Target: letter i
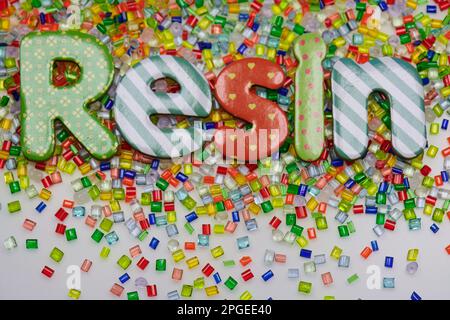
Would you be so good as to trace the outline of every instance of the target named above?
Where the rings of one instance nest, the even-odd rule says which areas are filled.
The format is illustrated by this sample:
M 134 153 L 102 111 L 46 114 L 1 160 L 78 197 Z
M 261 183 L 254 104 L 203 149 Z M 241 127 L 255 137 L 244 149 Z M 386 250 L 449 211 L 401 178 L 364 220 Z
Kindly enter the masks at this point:
M 314 161 L 318 159 L 322 152 L 324 144 L 323 88 L 323 71 L 321 63 L 326 53 L 326 46 L 319 34 L 313 33 L 308 33 L 299 37 L 294 48 L 294 52 L 299 64 L 296 72 L 295 91 L 295 148 L 298 155 L 302 160 L 309 161 Z

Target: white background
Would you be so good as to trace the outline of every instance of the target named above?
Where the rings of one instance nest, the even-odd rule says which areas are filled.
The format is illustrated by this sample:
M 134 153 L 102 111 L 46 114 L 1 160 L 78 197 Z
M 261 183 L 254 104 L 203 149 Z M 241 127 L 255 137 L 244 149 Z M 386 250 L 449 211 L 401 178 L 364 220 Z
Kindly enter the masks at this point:
M 33 210 L 41 200 L 28 200 L 24 192 L 19 195 L 11 195 L 7 186 L 0 182 L 0 241 L 14 234 L 19 247 L 9 252 L 1 245 L 0 250 L 0 299 L 68 299 L 66 281 L 69 276 L 65 271 L 69 265 L 80 265 L 85 258 L 92 260 L 93 265 L 89 273 L 81 273 L 81 299 L 118 299 L 108 291 L 124 271 L 115 263 L 121 255 L 127 254 L 130 247 L 140 244 L 144 255 L 151 263 L 144 272 L 135 266 L 140 257 L 135 258 L 132 265 L 127 271 L 133 279 L 126 283 L 122 298 L 126 298 L 126 292 L 138 290 L 141 299 L 147 299 L 145 289 L 135 288 L 134 279 L 143 277 L 151 284 L 158 284 L 158 299 L 165 299 L 167 293 L 173 290 L 180 292 L 182 284 L 192 284 L 195 278 L 202 276 L 201 269 L 208 261 L 220 274 L 223 282 L 218 285 L 220 293 L 214 299 L 237 299 L 247 289 L 255 299 L 321 299 L 325 296 L 334 296 L 338 299 L 408 299 L 414 290 L 425 299 L 450 299 L 450 257 L 445 251 L 445 247 L 450 244 L 450 226 L 447 216 L 436 235 L 430 231 L 431 218 L 423 215 L 421 209 L 416 209 L 417 215 L 422 218 L 422 231 L 409 231 L 404 218 L 400 219 L 394 232 L 387 231 L 380 239 L 371 230 L 375 224 L 375 215 L 349 215 L 358 232 L 345 239 L 340 239 L 337 232 L 338 223 L 334 220 L 335 210 L 329 208 L 327 214 L 329 230 L 318 231 L 318 238 L 311 241 L 307 249 L 313 250 L 313 255 L 326 254 L 328 263 L 318 266 L 315 274 L 304 274 L 303 263 L 310 260 L 299 257 L 299 246 L 272 242 L 271 229 L 268 223 L 274 214 L 283 220 L 281 230 L 288 231 L 281 211 L 257 216 L 259 231 L 248 233 L 242 221 L 234 234 L 214 235 L 210 236 L 210 249 L 221 244 L 226 254 L 218 260 L 213 259 L 208 248 L 199 248 L 195 251 L 185 251 L 187 259 L 197 254 L 201 264 L 190 271 L 183 260 L 177 267 L 184 269 L 183 279 L 178 282 L 171 279 L 171 274 L 174 264 L 167 248 L 167 238 L 164 228 L 151 227 L 149 237 L 142 242 L 132 238 L 123 224 L 115 225 L 113 229 L 119 234 L 120 242 L 112 247 L 110 255 L 106 260 L 99 257 L 100 250 L 107 242 L 103 239 L 99 245 L 90 238 L 93 230 L 84 224 L 84 219 L 77 219 L 69 216 L 65 222 L 68 228 L 76 227 L 78 240 L 67 242 L 64 237 L 54 232 L 58 220 L 54 216 L 64 199 L 73 199 L 73 193 L 69 182 L 77 177 L 64 175 L 64 184 L 51 187 L 53 195 L 42 215 Z M 380 267 L 382 277 L 395 277 L 395 289 L 368 290 L 366 283 L 368 276 L 366 269 L 373 264 Z M 305 295 L 297 291 L 299 279 L 287 279 L 287 268 L 300 268 L 300 280 L 314 283 L 311 294 Z M 405 271 L 407 250 L 411 248 L 419 248 L 419 269 L 415 275 L 410 275 Z M 350 268 L 338 268 L 335 260 L 328 255 L 335 244 L 343 249 L 343 254 L 351 256 Z M 196 241 L 196 233 L 192 237 L 183 229 L 185 210 L 177 201 L 178 228 L 181 233 L 177 238 L 182 246 L 185 241 Z M 264 266 L 263 258 L 266 248 L 288 255 L 286 264 L 275 263 L 269 267 Z M 377 239 L 380 249 L 365 260 L 359 254 L 365 246 L 370 246 L 370 241 Z M 447 132 L 442 132 L 437 136 L 429 136 L 429 143 L 446 148 Z M 442 167 L 443 160 L 439 152 L 435 160 L 426 159 L 426 163 L 433 167 L 432 175 L 438 174 Z M 48 257 L 54 246 L 63 250 L 65 255 L 61 263 L 56 263 Z M 15 214 L 8 214 L 7 203 L 14 200 L 21 200 L 22 212 Z M 237 250 L 236 239 L 249 234 L 251 247 L 243 250 Z M 155 272 L 155 260 L 159 258 L 167 258 L 167 272 Z M 31 234 L 21 226 L 26 217 L 37 222 L 37 226 Z M 326 288 L 322 283 L 320 274 L 331 271 L 334 283 Z M 39 250 L 25 250 L 25 239 L 39 239 Z M 230 275 L 240 283 L 232 292 L 222 284 Z M 201 223 L 215 223 L 211 217 L 202 217 L 192 224 L 197 232 L 201 232 Z M 242 281 L 240 273 L 250 267 L 256 277 L 247 282 Z M 40 273 L 45 264 L 56 270 L 53 278 L 49 279 Z M 244 255 L 252 256 L 253 262 L 246 267 L 241 267 L 238 261 Z M 391 270 L 384 267 L 384 256 L 395 257 L 394 266 Z M 156 251 L 149 248 L 148 244 L 153 235 L 161 241 Z M 270 268 L 276 275 L 266 283 L 260 276 Z M 315 226 L 313 219 L 309 218 L 297 222 L 305 228 Z M 350 286 L 346 281 L 347 277 L 355 273 L 361 278 Z M 204 290 L 194 290 L 193 298 L 201 299 L 207 298 Z M 232 259 L 237 263 L 234 267 L 224 267 L 222 261 Z M 122 204 L 127 217 L 131 217 L 128 205 Z M 212 276 L 206 280 L 206 286 L 214 284 Z M 33 182 L 37 187 L 41 188 L 40 182 Z M 145 213 L 150 213 L 147 207 Z

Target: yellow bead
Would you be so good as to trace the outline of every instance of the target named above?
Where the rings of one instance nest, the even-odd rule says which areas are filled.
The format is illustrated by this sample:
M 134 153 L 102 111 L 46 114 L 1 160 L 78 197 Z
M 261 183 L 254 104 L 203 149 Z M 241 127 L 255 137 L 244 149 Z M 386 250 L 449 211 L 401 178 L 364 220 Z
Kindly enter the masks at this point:
M 100 200 L 105 201 L 109 201 L 111 200 L 113 195 L 112 192 L 113 191 L 103 191 L 101 192 L 100 193 Z
M 69 297 L 73 299 L 77 299 L 75 300 L 79 299 L 80 295 L 81 295 L 81 291 L 80 291 L 76 289 L 70 289 L 68 294 L 68 298 Z
M 439 148 L 433 145 L 430 145 L 426 153 L 430 158 L 434 158 L 437 154 L 439 150 Z
M 109 256 L 110 252 L 110 248 L 106 247 L 103 247 L 100 253 L 100 257 L 104 258 L 105 259 Z
M 199 260 L 197 256 L 195 256 L 191 258 L 186 260 L 186 263 L 189 269 L 191 269 L 199 265 Z
M 298 236 L 300 237 L 297 237 L 296 241 L 298 245 L 302 248 L 306 247 L 308 244 L 308 240 L 304 237 L 302 236 Z
M 167 212 L 167 222 L 170 223 L 175 223 L 177 220 L 177 216 L 175 211 L 169 211 L 171 212 Z
M 255 215 L 258 215 L 260 213 L 261 209 L 258 205 L 253 202 L 248 206 L 248 210 Z
M 205 288 L 205 292 L 207 296 L 213 296 L 218 294 L 219 292 L 218 287 L 214 285 L 215 286 L 212 286 Z
M 214 258 L 216 259 L 224 254 L 224 251 L 222 247 L 220 246 L 218 246 L 216 247 L 212 249 L 211 248 L 211 253 L 213 257 Z
M 40 190 L 39 196 L 40 198 L 47 201 L 48 200 L 51 198 L 52 192 L 49 190 L 44 188 Z
M 407 261 L 416 261 L 419 253 L 419 249 L 409 249 L 408 252 L 407 257 Z
M 175 263 L 176 263 L 184 259 L 185 257 L 184 251 L 181 249 L 177 249 L 179 250 L 174 251 L 172 254 L 173 259 Z
M 240 297 L 240 300 L 251 300 L 252 298 L 252 296 L 250 292 L 246 290 Z
M 224 234 L 225 230 L 225 226 L 222 224 L 215 224 L 213 228 L 214 235 L 215 234 Z
M 281 197 L 275 197 L 277 198 L 273 198 L 271 201 L 274 208 L 282 208 L 284 205 L 284 199 Z
M 307 207 L 310 211 L 314 211 L 317 207 L 319 203 L 314 197 L 311 197 L 306 204 Z
M 339 259 L 342 253 L 342 249 L 336 246 L 335 245 L 330 254 L 330 256 L 337 260 Z
M 432 214 L 433 210 L 433 206 L 429 204 L 425 204 L 423 211 L 423 212 L 425 215 L 429 215 L 430 216 Z

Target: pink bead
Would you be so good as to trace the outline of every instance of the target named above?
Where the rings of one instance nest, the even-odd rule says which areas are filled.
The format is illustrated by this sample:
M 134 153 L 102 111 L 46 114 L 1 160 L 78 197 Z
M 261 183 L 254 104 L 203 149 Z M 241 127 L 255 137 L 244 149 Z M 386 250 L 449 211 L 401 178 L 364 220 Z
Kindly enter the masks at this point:
M 142 253 L 141 249 L 139 245 L 138 245 L 131 247 L 129 250 L 131 257 L 133 258 L 141 254 Z
M 94 228 L 96 224 L 97 220 L 94 218 L 90 216 L 87 216 L 85 220 L 85 224 L 92 228 Z
M 92 265 L 92 261 L 91 261 L 87 259 L 85 259 L 82 264 L 81 268 L 80 268 L 82 271 L 87 273 L 90 269 Z
M 112 215 L 112 211 L 109 205 L 106 205 L 102 207 L 102 214 L 106 217 L 108 217 Z
M 230 232 L 228 233 L 233 233 L 235 230 L 237 226 L 238 225 L 234 222 L 230 221 L 228 221 L 225 226 L 225 231 Z
M 116 282 L 110 290 L 111 293 L 119 297 L 122 295 L 124 288 L 118 284 Z
M 53 184 L 58 184 L 62 182 L 62 180 L 61 175 L 59 171 L 57 171 L 53 173 L 52 172 L 51 177 L 50 175 Z
M 23 222 L 23 227 L 26 229 L 30 231 L 34 231 L 33 230 L 36 225 L 36 222 L 33 221 L 29 219 L 25 219 L 24 224 Z
M 183 271 L 182 269 L 174 268 L 172 274 L 172 279 L 175 280 L 181 280 L 183 275 Z
M 242 210 L 242 216 L 244 221 L 249 221 L 247 220 L 251 219 L 251 216 L 248 210 L 247 209 L 243 209 L 245 210 Z
M 331 284 L 333 283 L 333 279 L 331 274 L 332 273 L 329 272 L 325 273 L 321 275 L 323 284 L 326 286 Z
M 286 263 L 287 258 L 285 254 L 275 254 L 275 259 L 274 257 L 275 262 L 282 263 Z

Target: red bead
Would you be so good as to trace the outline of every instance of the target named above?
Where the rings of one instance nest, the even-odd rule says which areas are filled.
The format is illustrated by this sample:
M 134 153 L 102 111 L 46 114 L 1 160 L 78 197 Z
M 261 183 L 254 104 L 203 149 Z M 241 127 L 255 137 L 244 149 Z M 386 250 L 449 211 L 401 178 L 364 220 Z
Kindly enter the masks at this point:
M 56 212 L 55 217 L 57 218 L 61 221 L 63 221 L 67 218 L 68 214 L 63 208 L 61 208 Z
M 185 242 L 185 250 L 194 250 L 196 249 L 196 245 L 195 242 Z
M 249 269 L 245 270 L 245 271 L 241 273 L 241 275 L 244 281 L 247 281 L 253 278 L 254 276 L 252 272 L 251 273 L 251 269 Z
M 53 184 L 52 181 L 51 177 L 49 176 L 44 177 L 46 178 L 41 179 L 42 185 L 43 183 L 44 188 L 48 188 L 49 187 Z
M 428 176 L 432 170 L 428 165 L 424 165 L 420 171 L 423 176 Z
M 229 211 L 230 210 L 234 209 L 234 204 L 232 200 L 230 199 L 228 199 L 224 201 L 224 203 L 225 209 Z
M 142 270 L 143 270 L 148 266 L 149 262 L 150 261 L 143 257 L 140 257 L 142 258 L 138 261 L 137 266 Z
M 150 228 L 150 224 L 148 219 L 142 219 L 144 220 L 140 220 L 139 223 L 142 230 L 146 230 Z
M 173 211 L 175 211 L 175 206 L 174 202 L 165 202 L 164 205 L 164 211 L 168 212 Z
M 298 219 L 302 219 L 307 217 L 307 211 L 305 206 L 301 206 L 299 207 L 295 207 L 295 209 L 296 215 Z
M 308 238 L 311 239 L 316 239 L 316 233 L 315 228 L 308 228 L 307 230 Z
M 261 196 L 265 199 L 269 198 L 270 197 L 270 193 L 268 188 L 266 187 L 265 187 L 261 189 L 260 192 Z
M 437 200 L 438 199 L 430 195 L 429 194 L 426 198 L 426 203 L 431 205 L 434 206 L 435 206 Z
M 353 208 L 353 213 L 356 214 L 360 214 L 364 213 L 364 206 L 362 205 L 354 205 Z
M 286 194 L 285 203 L 285 204 L 290 205 L 292 205 L 294 200 L 294 195 L 292 194 Z
M 211 233 L 211 228 L 210 224 L 203 224 L 202 227 L 202 234 L 205 235 L 210 235 Z
M 274 229 L 277 229 L 279 225 L 280 225 L 282 221 L 278 217 L 274 216 L 269 223 Z
M 64 235 L 62 234 L 64 234 L 66 229 L 66 225 L 58 223 L 55 231 L 56 233 Z
M 153 297 L 157 296 L 157 286 L 155 285 L 148 285 L 147 287 L 146 285 L 147 293 L 148 297 Z
M 63 203 L 63 207 L 71 209 L 74 207 L 75 203 L 74 201 L 68 200 L 64 200 Z
M 396 222 L 388 219 L 388 220 L 385 221 L 384 228 L 391 231 L 395 230 Z
M 449 254 L 450 256 L 450 245 L 448 245 L 445 249 L 448 255 Z
M 215 269 L 208 263 L 203 267 L 202 271 L 203 275 L 204 273 L 206 277 L 209 277 Z
M 227 174 L 227 170 L 228 168 L 226 167 L 218 166 L 216 173 L 221 175 L 225 175 Z
M 44 266 L 44 267 L 41 272 L 43 274 L 49 278 L 51 278 L 53 276 L 54 272 L 55 271 L 51 268 L 47 266 Z
M 404 201 L 407 200 L 408 196 L 407 191 L 405 190 L 400 190 L 402 191 L 398 191 L 398 197 L 400 201 Z
M 156 190 L 152 191 L 152 200 L 153 202 L 157 202 L 162 201 L 162 191 L 160 190 Z

